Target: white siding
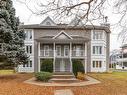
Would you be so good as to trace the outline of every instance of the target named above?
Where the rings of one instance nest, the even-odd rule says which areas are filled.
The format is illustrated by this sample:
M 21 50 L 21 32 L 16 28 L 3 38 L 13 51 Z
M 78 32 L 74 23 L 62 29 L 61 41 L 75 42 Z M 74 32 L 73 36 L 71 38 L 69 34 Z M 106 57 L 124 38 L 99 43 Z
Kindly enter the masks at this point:
M 19 65 L 17 69 L 18 69 L 18 72 L 34 72 L 34 31 L 32 30 L 27 29 L 26 31 L 29 31 L 27 30 L 32 31 L 32 39 L 26 39 L 24 42 L 25 46 L 31 45 L 32 47 L 32 54 L 27 55 L 29 56 L 29 60 L 32 60 L 32 67 L 23 67 L 23 65 Z
M 93 30 L 90 32 L 92 32 L 91 35 L 91 72 L 105 72 L 106 70 L 106 49 L 105 51 L 106 45 L 106 35 L 105 31 L 101 30 L 98 31 L 104 32 L 102 34 L 102 39 L 93 39 Z M 93 46 L 102 46 L 102 54 L 93 54 Z M 100 68 L 93 68 L 93 61 L 102 61 L 102 67 Z M 94 30 L 97 31 L 99 30 Z

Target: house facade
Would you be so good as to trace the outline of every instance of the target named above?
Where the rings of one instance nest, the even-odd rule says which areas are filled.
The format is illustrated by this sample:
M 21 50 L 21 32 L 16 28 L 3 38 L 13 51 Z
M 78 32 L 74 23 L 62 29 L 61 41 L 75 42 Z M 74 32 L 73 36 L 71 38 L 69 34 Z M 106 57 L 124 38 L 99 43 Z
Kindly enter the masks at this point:
M 72 72 L 72 61 L 73 59 L 77 59 L 81 60 L 85 70 L 85 74 L 87 72 L 104 72 L 108 70 L 109 64 L 109 48 L 110 32 L 109 27 L 104 25 L 100 26 L 95 26 L 89 25 L 83 26 L 83 22 L 79 22 L 77 26 L 74 25 L 76 20 L 77 19 L 75 19 L 68 24 L 57 24 L 49 17 L 46 18 L 46 19 L 39 24 L 27 25 L 22 25 L 21 28 L 24 28 L 26 34 L 25 45 L 26 52 L 29 56 L 29 60 L 28 64 L 18 66 L 18 71 L 21 72 L 40 72 L 41 62 L 45 59 L 52 59 L 53 61 L 53 71 L 56 72 Z
M 117 50 L 111 57 L 110 55 L 111 63 L 112 64 L 114 64 L 114 68 L 117 69 L 121 69 L 125 70 L 123 69 L 127 70 L 127 44 L 123 44 L 125 45 L 121 46 L 121 49 Z

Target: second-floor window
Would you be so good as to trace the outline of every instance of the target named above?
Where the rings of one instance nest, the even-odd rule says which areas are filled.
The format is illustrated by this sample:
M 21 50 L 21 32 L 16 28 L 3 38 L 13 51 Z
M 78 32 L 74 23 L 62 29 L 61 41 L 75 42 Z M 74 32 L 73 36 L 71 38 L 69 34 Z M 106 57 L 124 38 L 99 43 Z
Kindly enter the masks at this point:
M 102 54 L 102 46 L 93 46 L 93 54 Z
M 26 53 L 28 54 L 32 54 L 32 45 L 27 45 L 26 48 Z
M 96 40 L 102 39 L 103 35 L 103 32 L 99 31 L 93 31 L 93 39 Z
M 25 40 L 32 40 L 32 30 L 26 30 L 25 32 L 26 38 L 25 36 Z

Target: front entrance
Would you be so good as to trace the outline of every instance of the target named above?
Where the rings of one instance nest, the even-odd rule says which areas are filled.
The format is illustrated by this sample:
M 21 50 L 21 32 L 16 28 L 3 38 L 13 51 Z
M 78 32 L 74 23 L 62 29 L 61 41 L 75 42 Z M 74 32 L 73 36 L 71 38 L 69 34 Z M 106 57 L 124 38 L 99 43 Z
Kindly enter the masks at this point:
M 61 72 L 65 72 L 65 65 L 66 65 L 64 60 L 62 59 L 60 62 L 60 70 Z

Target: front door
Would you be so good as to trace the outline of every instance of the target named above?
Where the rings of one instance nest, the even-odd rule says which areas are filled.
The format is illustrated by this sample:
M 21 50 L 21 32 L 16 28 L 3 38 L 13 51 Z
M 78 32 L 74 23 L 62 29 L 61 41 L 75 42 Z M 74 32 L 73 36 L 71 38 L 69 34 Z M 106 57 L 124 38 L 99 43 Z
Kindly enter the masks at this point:
M 60 61 L 60 71 L 64 72 L 65 70 L 65 63 L 63 59 Z

